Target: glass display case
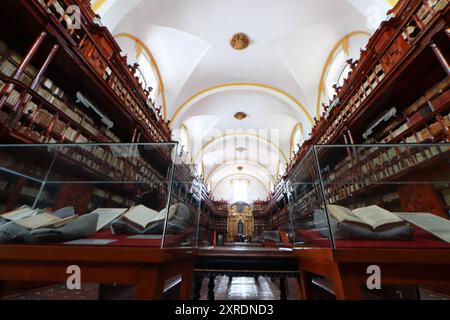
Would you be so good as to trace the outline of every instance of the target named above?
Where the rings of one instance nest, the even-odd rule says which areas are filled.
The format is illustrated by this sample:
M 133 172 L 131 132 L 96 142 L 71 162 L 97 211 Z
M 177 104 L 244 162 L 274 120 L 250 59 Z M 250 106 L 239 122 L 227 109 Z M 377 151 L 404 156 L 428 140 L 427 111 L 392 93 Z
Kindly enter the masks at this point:
M 318 145 L 311 147 L 309 151 L 294 168 L 285 185 L 288 196 L 292 238 L 295 246 L 338 249 L 345 248 L 404 248 L 425 249 L 450 248 L 450 143 L 435 144 L 356 145 Z
M 159 143 L 157 144 L 142 144 L 4 145 L 0 146 L 0 243 L 17 243 L 32 244 L 45 243 L 73 245 L 94 245 L 128 247 L 176 248 L 197 246 L 199 213 L 200 208 L 199 183 L 192 167 L 183 162 L 176 143 Z

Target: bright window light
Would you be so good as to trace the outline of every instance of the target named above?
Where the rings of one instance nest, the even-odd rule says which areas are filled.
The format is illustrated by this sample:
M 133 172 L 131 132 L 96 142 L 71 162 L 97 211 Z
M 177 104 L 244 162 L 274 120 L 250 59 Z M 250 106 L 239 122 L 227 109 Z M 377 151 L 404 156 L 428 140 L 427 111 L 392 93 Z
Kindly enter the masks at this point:
M 233 198 L 234 202 L 248 202 L 248 191 L 249 181 L 245 180 L 234 180 L 232 181 L 233 191 Z
M 293 152 L 295 152 L 296 153 L 299 149 L 302 143 L 303 139 L 302 128 L 298 126 L 295 132 L 294 137 L 293 143 L 294 141 Z
M 158 81 L 156 75 L 149 58 L 146 55 L 142 54 L 139 59 L 139 67 L 142 73 L 143 79 L 144 81 L 141 80 L 147 88 L 152 86 L 153 90 L 149 96 L 152 101 L 155 101 L 156 96 L 158 89 Z
M 180 143 L 182 147 L 182 151 L 186 154 L 186 153 L 190 152 L 189 147 L 189 139 L 188 134 L 185 128 L 181 127 L 183 128 L 180 128 L 179 139 L 179 143 Z M 180 150 L 180 156 L 181 154 L 181 148 Z
M 329 100 L 333 99 L 334 94 L 336 93 L 334 87 L 333 89 L 333 85 L 338 83 L 339 79 L 341 76 L 342 71 L 345 66 L 346 62 L 346 57 L 344 52 L 343 50 L 339 52 L 339 53 L 335 58 L 328 71 L 325 83 L 327 93 Z

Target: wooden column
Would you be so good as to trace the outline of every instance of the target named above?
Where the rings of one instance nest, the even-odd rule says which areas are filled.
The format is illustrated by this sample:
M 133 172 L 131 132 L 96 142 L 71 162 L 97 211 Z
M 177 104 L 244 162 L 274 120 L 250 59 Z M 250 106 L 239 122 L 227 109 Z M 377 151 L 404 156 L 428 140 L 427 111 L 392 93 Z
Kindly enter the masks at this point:
M 207 299 L 210 301 L 214 301 L 215 299 L 215 291 L 214 293 L 215 285 L 215 275 L 211 274 L 210 273 L 209 279 L 208 290 L 208 294 Z
M 436 192 L 431 185 L 427 184 L 416 184 L 412 185 L 403 185 L 397 188 L 399 195 L 400 199 L 403 209 L 407 212 L 426 212 L 435 214 L 442 217 L 446 217 L 441 201 L 438 196 Z
M 13 116 L 10 122 L 10 127 L 14 127 L 21 117 L 23 113 L 25 106 L 29 103 L 31 99 L 31 95 L 27 92 L 22 93 L 21 97 L 14 107 L 13 110 Z M 37 75 L 30 86 L 30 90 L 35 90 L 41 83 L 42 79 L 59 47 L 59 45 L 54 45 L 52 49 Z
M 203 275 L 200 273 L 196 273 L 194 276 L 193 295 L 193 300 L 197 301 L 200 300 L 201 296 L 201 294 L 200 293 L 203 279 Z
M 161 276 L 160 268 L 154 267 L 143 268 L 143 269 L 139 271 L 138 278 L 138 282 L 136 287 L 135 298 L 138 300 L 162 300 L 163 296 L 164 286 L 164 280 Z
M 337 300 L 362 300 L 363 298 L 361 284 L 361 280 L 358 275 L 358 270 L 350 266 L 344 265 L 336 264 L 332 267 L 331 274 L 331 278 Z
M 305 271 L 300 271 L 298 281 L 300 296 L 299 298 L 302 300 L 312 300 L 313 296 L 312 291 L 312 275 L 309 273 Z
M 429 44 L 431 45 L 430 46 L 444 69 L 446 71 L 447 75 L 450 75 L 450 66 L 448 62 L 442 52 L 437 45 L 433 42 Z
M 282 301 L 286 301 L 287 299 L 287 278 L 285 276 L 281 276 L 280 279 L 280 288 L 279 286 L 280 292 L 280 300 Z
M 47 35 L 47 32 L 42 32 L 39 37 L 35 40 L 34 44 L 28 52 L 18 68 L 15 72 L 12 77 L 14 80 L 18 80 L 20 78 L 32 59 Z M 14 85 L 8 82 L 4 87 L 0 93 L 0 110 L 8 98 L 9 95 L 13 89 Z
M 182 278 L 179 295 L 179 299 L 182 300 L 192 300 L 193 298 L 193 294 L 194 276 L 193 272 L 194 266 L 194 262 L 192 261 L 193 262 L 184 263 L 184 268 L 182 272 Z

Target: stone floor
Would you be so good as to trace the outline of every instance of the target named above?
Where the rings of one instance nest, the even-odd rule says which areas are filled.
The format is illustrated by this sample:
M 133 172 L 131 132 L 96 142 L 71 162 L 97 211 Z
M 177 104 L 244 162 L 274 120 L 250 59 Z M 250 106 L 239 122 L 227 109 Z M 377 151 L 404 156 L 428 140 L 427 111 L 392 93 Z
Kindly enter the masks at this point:
M 244 277 L 236 277 L 232 279 L 231 284 L 227 276 L 221 276 L 215 278 L 215 300 L 280 300 L 279 280 L 273 281 L 266 277 L 259 277 L 257 282 L 254 278 Z M 294 279 L 288 279 L 287 294 L 288 300 L 295 300 L 297 297 L 297 293 L 296 284 Z M 207 298 L 209 279 L 204 279 L 202 284 L 201 295 L 201 300 L 206 300 Z
M 240 277 L 233 278 L 232 282 L 229 284 L 229 277 L 223 277 L 217 277 L 215 281 L 215 296 L 216 300 L 276 300 L 280 299 L 279 280 L 273 281 L 268 278 L 260 277 L 257 283 L 254 278 Z M 68 290 L 64 284 L 60 284 L 28 291 L 6 297 L 4 299 L 13 300 L 58 300 L 62 299 L 67 300 L 95 300 L 98 298 L 99 286 L 95 284 L 83 284 L 81 290 Z M 116 294 L 109 298 L 116 299 L 133 299 L 133 289 L 118 290 Z M 291 278 L 288 282 L 288 299 L 296 299 L 296 295 L 295 280 Z M 206 300 L 208 291 L 208 280 L 206 279 L 202 282 L 201 296 L 201 300 Z

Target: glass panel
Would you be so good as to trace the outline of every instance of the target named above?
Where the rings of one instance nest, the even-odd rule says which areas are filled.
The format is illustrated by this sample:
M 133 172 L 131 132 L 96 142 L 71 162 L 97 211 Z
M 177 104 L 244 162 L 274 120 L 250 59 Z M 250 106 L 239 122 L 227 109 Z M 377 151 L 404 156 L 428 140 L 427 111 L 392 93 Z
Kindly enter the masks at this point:
M 324 201 L 317 168 L 314 148 L 311 148 L 300 163 L 297 164 L 294 171 L 286 182 L 289 205 L 289 211 L 292 227 L 291 231 L 294 245 L 299 246 L 324 248 L 328 248 L 332 246 L 327 216 L 325 210 Z
M 12 211 L 22 206 L 27 206 L 31 208 L 44 207 L 49 204 L 44 201 L 50 196 L 42 190 L 44 181 L 53 162 L 55 156 L 50 148 L 44 148 L 37 146 L 21 146 L 11 145 L 0 148 L 0 212 Z M 37 197 L 41 191 L 41 201 L 37 201 Z
M 166 227 L 164 247 L 193 247 L 198 245 L 198 231 L 199 217 L 201 206 L 201 189 L 198 180 L 191 178 L 196 176 L 195 166 L 186 164 L 182 163 L 174 163 L 173 178 L 173 183 L 170 192 L 169 208 L 168 213 L 169 218 Z
M 1 200 L 0 215 L 9 214 L 0 220 L 0 242 L 31 243 L 39 243 L 46 242 L 67 244 L 68 241 L 78 241 L 69 244 L 80 244 L 79 240 L 88 241 L 86 244 L 101 245 L 162 248 L 164 243 L 170 247 L 185 246 L 196 246 L 199 199 L 196 190 L 192 168 L 181 163 L 176 152 L 177 143 L 165 144 L 113 144 L 39 145 L 0 146 L 0 188 Z M 8 236 L 11 225 L 23 227 L 19 236 L 12 238 Z M 10 212 L 25 205 L 30 207 L 23 208 L 24 214 L 33 217 L 25 222 L 19 215 L 23 212 Z M 187 216 L 178 207 L 182 204 L 189 208 Z M 13 221 L 14 215 L 20 221 Z M 168 231 L 164 237 L 165 227 Z
M 340 146 L 316 146 L 325 197 L 336 248 L 450 248 L 450 156 L 450 144 L 434 144 L 408 145 L 362 145 Z

